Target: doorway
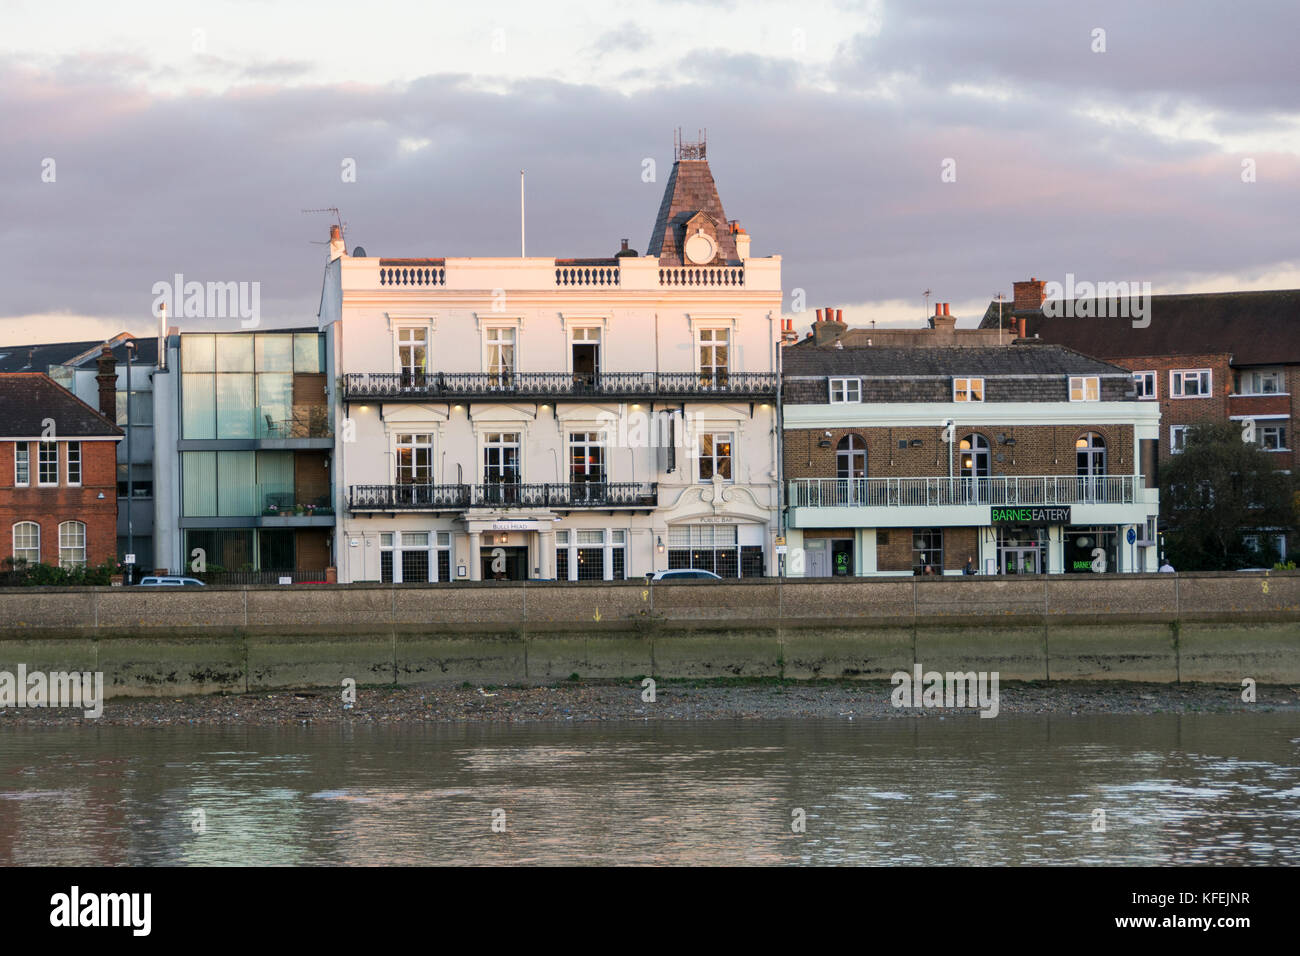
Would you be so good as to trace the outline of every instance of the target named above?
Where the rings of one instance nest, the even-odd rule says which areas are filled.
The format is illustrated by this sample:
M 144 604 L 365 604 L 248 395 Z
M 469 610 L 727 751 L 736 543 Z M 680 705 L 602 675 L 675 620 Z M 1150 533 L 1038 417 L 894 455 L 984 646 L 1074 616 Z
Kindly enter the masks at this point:
M 481 576 L 484 581 L 500 580 L 515 581 L 528 579 L 528 547 L 490 547 L 481 548 Z
M 572 367 L 575 391 L 584 392 L 594 391 L 599 373 L 600 328 L 580 328 L 573 330 L 572 355 Z
M 1040 552 L 1038 548 L 1007 548 L 1002 551 L 1002 574 L 1041 574 L 1040 563 Z
M 854 559 L 853 538 L 836 538 L 831 540 L 831 573 L 835 576 L 854 576 Z

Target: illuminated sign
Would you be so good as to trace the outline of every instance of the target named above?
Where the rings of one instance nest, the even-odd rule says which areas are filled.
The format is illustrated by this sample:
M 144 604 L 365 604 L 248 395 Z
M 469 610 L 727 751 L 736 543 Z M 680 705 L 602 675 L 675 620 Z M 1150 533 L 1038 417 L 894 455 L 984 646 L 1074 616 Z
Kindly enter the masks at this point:
M 991 507 L 991 525 L 1045 526 L 1071 523 L 1071 506 L 1034 506 L 1032 507 Z

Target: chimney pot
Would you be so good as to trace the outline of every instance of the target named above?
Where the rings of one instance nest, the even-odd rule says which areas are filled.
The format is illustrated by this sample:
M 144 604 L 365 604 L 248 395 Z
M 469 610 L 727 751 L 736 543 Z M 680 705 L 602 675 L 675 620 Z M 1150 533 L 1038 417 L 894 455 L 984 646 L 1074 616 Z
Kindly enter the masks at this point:
M 623 238 L 621 241 L 621 251 L 627 251 L 629 247 L 629 239 Z
M 836 309 L 836 317 L 835 321 L 841 323 L 843 322 L 842 315 L 842 309 Z
M 942 314 L 942 307 L 941 303 L 936 302 L 935 307 L 935 317 L 940 317 Z
M 816 309 L 816 321 L 819 322 L 823 321 L 823 309 Z
M 949 308 L 949 302 L 945 302 L 943 305 L 943 315 L 946 317 L 950 315 Z

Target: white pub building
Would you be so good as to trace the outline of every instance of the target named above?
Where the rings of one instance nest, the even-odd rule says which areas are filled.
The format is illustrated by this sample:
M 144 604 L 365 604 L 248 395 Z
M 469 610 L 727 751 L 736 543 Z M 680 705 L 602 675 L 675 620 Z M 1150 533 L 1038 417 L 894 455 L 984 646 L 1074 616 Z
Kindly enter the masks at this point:
M 781 306 L 780 257 L 752 258 L 747 233 L 725 218 L 702 144 L 680 146 L 645 256 L 627 249 L 609 258 L 391 258 L 347 253 L 337 226 L 332 232 L 319 321 L 329 336 L 341 407 L 333 459 L 336 524 L 335 559 L 339 581 L 619 580 L 666 568 L 704 568 L 725 577 L 772 574 L 778 519 L 777 349 Z

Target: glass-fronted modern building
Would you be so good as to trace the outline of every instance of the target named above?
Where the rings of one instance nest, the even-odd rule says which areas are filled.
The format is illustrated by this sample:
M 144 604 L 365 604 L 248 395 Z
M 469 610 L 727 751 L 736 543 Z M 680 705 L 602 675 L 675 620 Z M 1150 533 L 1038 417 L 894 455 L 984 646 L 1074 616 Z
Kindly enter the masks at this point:
M 175 436 L 159 434 L 159 472 L 168 474 L 170 488 L 158 494 L 158 551 L 171 571 L 195 572 L 205 568 L 209 579 L 252 582 L 291 574 L 296 580 L 323 580 L 330 565 L 334 518 L 329 469 L 333 445 L 332 386 L 327 373 L 327 337 L 313 328 L 243 332 L 196 332 L 168 336 L 168 368 L 156 378 L 156 393 L 175 410 L 166 423 Z

